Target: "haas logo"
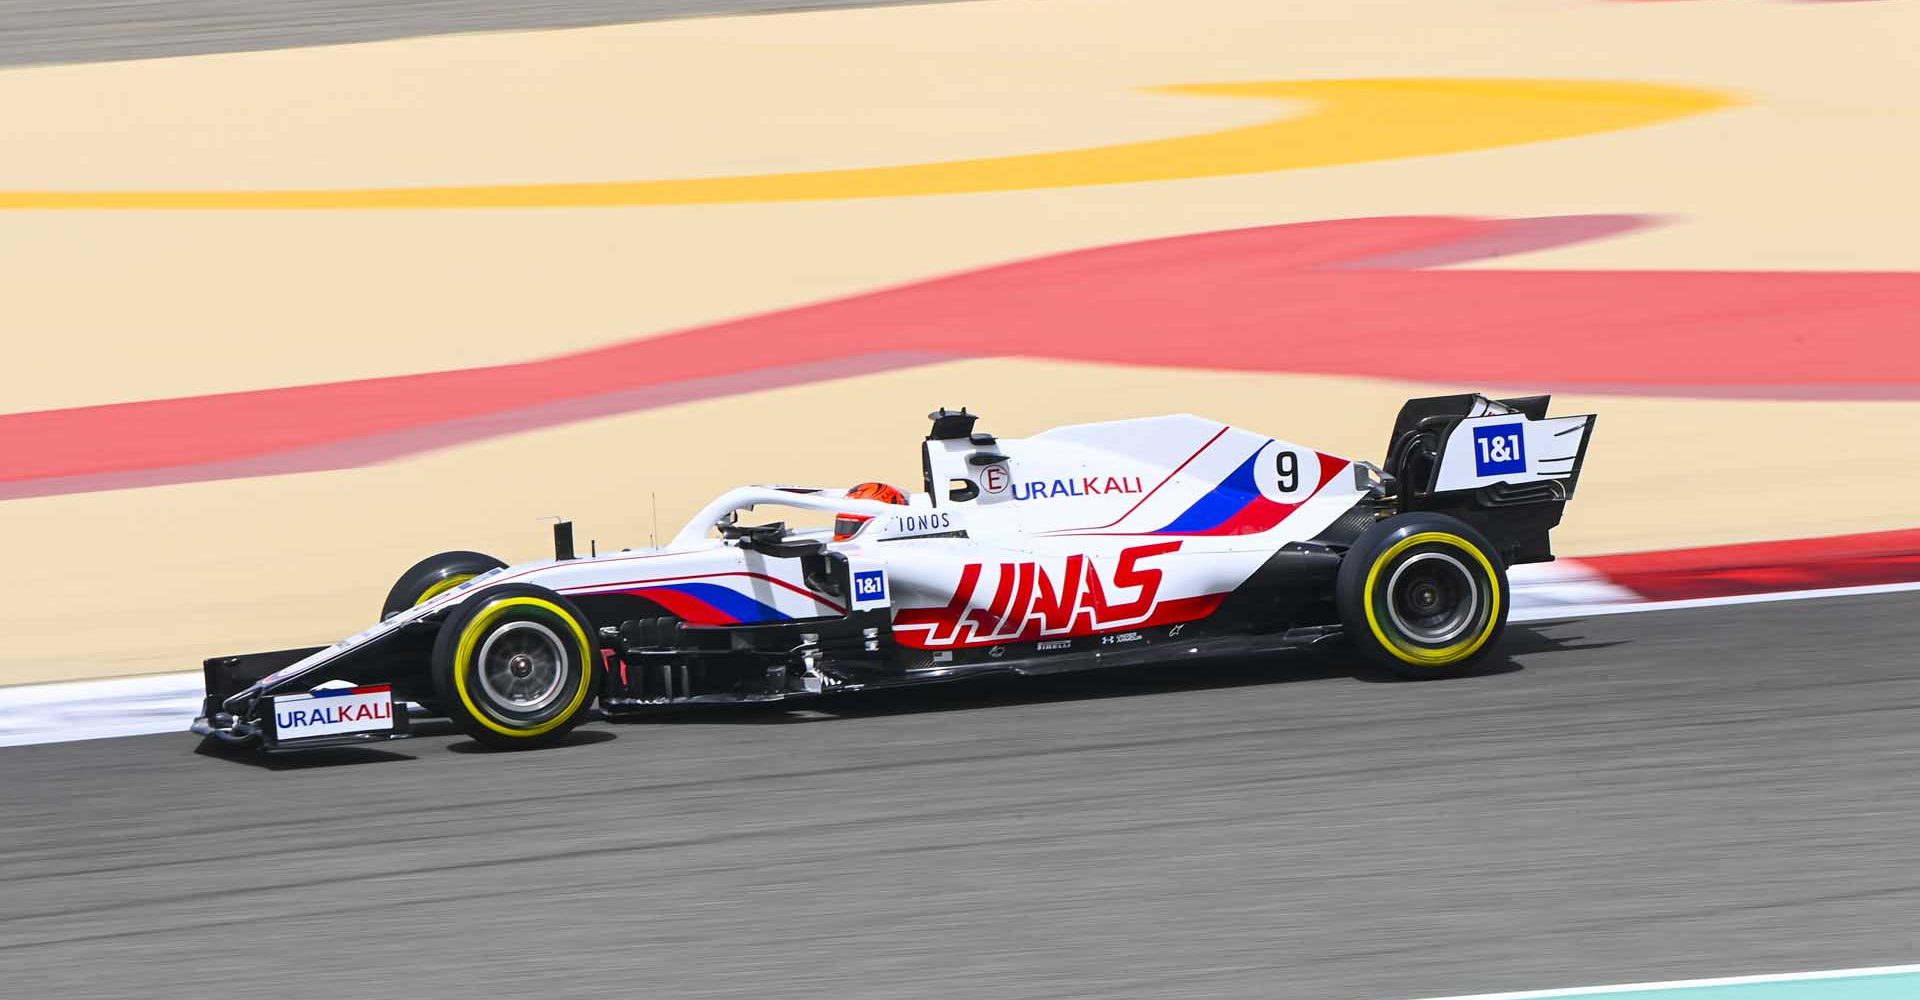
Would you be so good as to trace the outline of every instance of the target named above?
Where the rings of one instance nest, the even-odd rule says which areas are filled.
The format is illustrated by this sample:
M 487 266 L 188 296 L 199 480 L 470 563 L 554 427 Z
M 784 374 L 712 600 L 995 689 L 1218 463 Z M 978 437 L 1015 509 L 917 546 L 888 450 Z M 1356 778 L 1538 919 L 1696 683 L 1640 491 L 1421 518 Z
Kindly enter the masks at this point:
M 1157 557 L 1180 550 L 1181 541 L 1168 541 L 1123 549 L 1109 581 L 1085 555 L 1070 556 L 1059 576 L 1036 562 L 966 565 L 952 600 L 945 607 L 901 610 L 894 620 L 894 631 L 903 644 L 924 648 L 984 645 L 1066 635 L 1090 634 L 1110 629 L 1202 617 L 1219 604 L 1220 596 L 1160 602 L 1159 595 L 1164 575 L 1163 569 L 1145 564 Z M 990 568 L 995 575 L 990 598 L 983 606 L 976 603 L 976 594 L 987 594 L 981 583 Z

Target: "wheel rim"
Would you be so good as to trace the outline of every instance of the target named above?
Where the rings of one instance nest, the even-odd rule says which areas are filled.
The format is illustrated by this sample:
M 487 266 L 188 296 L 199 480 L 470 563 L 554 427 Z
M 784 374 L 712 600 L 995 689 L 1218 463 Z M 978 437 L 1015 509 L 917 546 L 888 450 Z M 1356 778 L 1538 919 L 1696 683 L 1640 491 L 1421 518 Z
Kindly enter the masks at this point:
M 1444 645 L 1457 639 L 1471 628 L 1478 619 L 1481 602 L 1480 590 L 1474 576 L 1464 563 L 1446 552 L 1428 551 L 1410 556 L 1394 568 L 1387 585 L 1387 611 L 1394 628 L 1409 640 L 1426 645 Z
M 565 646 L 559 636 L 545 625 L 531 621 L 514 621 L 495 629 L 483 643 L 477 657 L 477 674 L 482 690 L 495 704 L 518 713 L 539 712 L 560 699 L 568 674 Z

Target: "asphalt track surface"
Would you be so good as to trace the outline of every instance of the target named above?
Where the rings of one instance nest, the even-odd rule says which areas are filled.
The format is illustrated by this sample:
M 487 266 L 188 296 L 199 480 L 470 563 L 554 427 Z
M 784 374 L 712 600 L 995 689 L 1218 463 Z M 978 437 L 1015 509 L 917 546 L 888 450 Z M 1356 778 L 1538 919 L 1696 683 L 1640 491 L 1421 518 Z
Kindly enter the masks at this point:
M 1509 661 L 1474 679 L 1425 683 L 1387 682 L 1332 655 L 853 696 L 808 710 L 724 710 L 658 723 L 592 724 L 550 751 L 491 755 L 446 732 L 377 750 L 264 760 L 201 755 L 187 734 L 0 750 L 0 982 L 9 996 L 169 997 L 240 991 L 278 996 L 1067 997 L 1391 997 L 1909 962 L 1920 948 L 1920 803 L 1914 795 L 1920 728 L 1920 596 L 1911 593 L 1602 617 L 1514 627 Z
M 495 0 L 0 0 L 0 65 L 102 61 L 360 42 L 445 33 L 582 27 L 689 17 L 934 2 L 939 0 Z

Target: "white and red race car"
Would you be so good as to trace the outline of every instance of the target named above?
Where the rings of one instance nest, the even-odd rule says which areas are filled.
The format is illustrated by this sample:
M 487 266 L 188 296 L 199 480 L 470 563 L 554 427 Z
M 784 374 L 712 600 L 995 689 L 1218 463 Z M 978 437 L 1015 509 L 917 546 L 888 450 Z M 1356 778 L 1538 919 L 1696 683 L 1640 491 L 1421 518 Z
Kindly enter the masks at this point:
M 731 490 L 704 507 L 666 547 L 576 557 L 567 524 L 556 528 L 556 559 L 510 567 L 476 552 L 447 552 L 416 563 L 391 590 L 380 623 L 333 646 L 214 658 L 205 663 L 207 698 L 193 730 L 223 741 L 289 750 L 406 736 L 405 702 L 419 703 L 490 747 L 531 747 L 557 739 L 597 705 L 612 716 L 692 703 L 766 701 L 945 680 L 986 672 L 1030 674 L 1256 652 L 1342 640 L 1387 669 L 1416 677 L 1460 673 L 1494 647 L 1508 614 L 1507 566 L 1551 559 L 1548 538 L 1578 480 L 1594 416 L 1546 417 L 1547 396 L 1502 400 L 1465 395 L 1410 400 L 1402 409 L 1380 467 L 1200 417 L 1179 415 L 1062 427 L 1017 440 L 976 432 L 973 413 L 938 410 L 923 446 L 924 490 L 911 495 L 872 483 L 851 491 L 762 485 Z M 833 525 L 790 529 L 784 521 L 743 524 L 741 513 L 782 507 Z

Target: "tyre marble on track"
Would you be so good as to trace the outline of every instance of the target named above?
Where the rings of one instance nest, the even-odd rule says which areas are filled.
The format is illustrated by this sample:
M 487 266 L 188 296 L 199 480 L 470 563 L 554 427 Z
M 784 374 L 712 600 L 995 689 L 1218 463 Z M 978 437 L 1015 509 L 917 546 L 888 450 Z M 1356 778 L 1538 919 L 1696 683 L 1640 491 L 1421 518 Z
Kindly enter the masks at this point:
M 1518 669 L 1447 683 L 1375 683 L 1337 658 L 960 686 L 821 704 L 822 711 L 723 712 L 656 724 L 592 725 L 554 751 L 489 756 L 451 735 L 265 767 L 191 753 L 192 738 L 167 736 L 0 750 L 0 980 L 19 995 L 184 996 L 239 982 L 291 996 L 336 995 L 350 985 L 422 996 L 600 996 L 622 988 L 663 996 L 1407 996 L 1912 961 L 1920 940 L 1920 855 L 1912 790 L 1920 597 L 1908 594 L 1618 616 L 1516 627 L 1507 641 Z

